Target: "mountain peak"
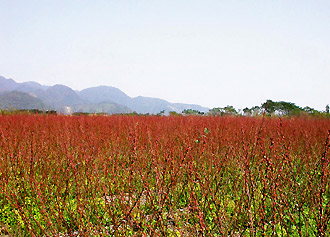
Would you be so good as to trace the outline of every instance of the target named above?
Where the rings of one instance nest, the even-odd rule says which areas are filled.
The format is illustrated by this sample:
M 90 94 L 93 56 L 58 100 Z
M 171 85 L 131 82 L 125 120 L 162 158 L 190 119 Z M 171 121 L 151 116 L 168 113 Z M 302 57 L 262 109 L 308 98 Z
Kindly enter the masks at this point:
M 4 77 L 0 76 L 0 93 L 2 92 L 16 90 L 14 89 L 18 86 L 18 82 L 17 84 L 13 79 L 7 79 Z

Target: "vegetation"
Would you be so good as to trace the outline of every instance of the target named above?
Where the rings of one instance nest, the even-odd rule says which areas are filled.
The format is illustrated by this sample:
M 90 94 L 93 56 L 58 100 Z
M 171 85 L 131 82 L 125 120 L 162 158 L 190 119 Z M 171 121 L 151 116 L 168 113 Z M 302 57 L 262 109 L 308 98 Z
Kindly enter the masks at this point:
M 229 106 L 229 105 L 223 108 L 214 108 L 209 111 L 210 116 L 211 115 L 228 116 L 228 115 L 233 116 L 238 114 L 236 110 L 233 106 Z
M 262 107 L 267 115 L 274 115 L 291 116 L 304 114 L 313 115 L 319 115 L 323 113 L 314 109 L 307 106 L 303 108 L 300 107 L 294 104 L 295 103 L 281 101 L 279 102 L 275 102 L 271 100 L 267 100 L 266 102 L 262 104 Z M 328 113 L 326 110 L 324 114 Z M 327 111 L 327 107 L 326 105 L 326 109 Z
M 47 107 L 41 100 L 27 93 L 23 92 L 15 91 L 11 91 L 13 92 L 8 92 L 1 94 L 0 95 L 0 109 L 12 110 L 33 109 L 45 110 Z
M 27 114 L 31 114 L 48 115 L 57 115 L 57 112 L 54 110 L 47 110 L 29 109 L 22 109 L 20 110 L 0 110 L 0 114 L 5 115 L 12 115 Z
M 314 109 L 307 106 L 302 108 L 290 102 L 281 101 L 277 102 L 270 100 L 268 100 L 260 106 L 254 106 L 251 108 L 246 107 L 240 112 L 236 110 L 233 106 L 228 105 L 223 108 L 219 108 L 221 107 L 211 109 L 207 115 L 220 116 L 260 116 L 264 115 L 271 116 L 278 116 L 282 117 L 291 116 L 305 116 L 305 115 L 329 117 L 329 105 L 326 106 L 325 111 L 318 111 Z M 199 111 L 195 111 L 195 114 L 201 114 L 197 112 Z
M 197 110 L 190 109 L 186 109 L 182 111 L 182 114 L 187 115 L 203 115 L 206 113 L 202 112 L 201 112 Z
M 77 116 L 0 115 L 0 234 L 16 236 L 72 236 L 76 235 L 117 236 L 143 235 L 182 236 L 330 236 L 330 205 L 330 153 L 330 120 L 319 117 L 293 117 L 287 118 L 226 116 Z

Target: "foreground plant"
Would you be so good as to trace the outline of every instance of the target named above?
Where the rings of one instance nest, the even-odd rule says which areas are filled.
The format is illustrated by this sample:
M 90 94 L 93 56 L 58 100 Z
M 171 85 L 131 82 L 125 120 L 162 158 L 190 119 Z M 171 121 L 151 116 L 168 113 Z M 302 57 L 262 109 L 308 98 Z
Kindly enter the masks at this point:
M 0 233 L 14 235 L 63 235 L 93 235 L 106 236 L 110 235 L 179 236 L 203 235 L 214 236 L 243 235 L 250 236 L 288 235 L 307 236 L 311 235 L 326 236 L 330 234 L 329 221 L 330 215 L 329 171 L 330 121 L 325 119 L 293 118 L 287 119 L 263 118 L 172 116 L 101 116 L 89 117 L 14 115 L 0 117 Z

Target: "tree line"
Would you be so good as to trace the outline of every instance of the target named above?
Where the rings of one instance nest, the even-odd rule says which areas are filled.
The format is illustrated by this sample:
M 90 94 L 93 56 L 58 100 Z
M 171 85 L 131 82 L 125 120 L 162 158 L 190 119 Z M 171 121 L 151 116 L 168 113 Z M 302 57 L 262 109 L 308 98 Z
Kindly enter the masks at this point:
M 329 116 L 329 105 L 326 106 L 324 111 L 319 111 L 315 109 L 308 106 L 302 107 L 296 105 L 295 103 L 282 101 L 276 101 L 268 100 L 260 105 L 262 106 L 254 106 L 250 108 L 247 107 L 241 110 L 236 110 L 233 106 L 229 105 L 223 108 L 219 107 L 210 109 L 208 113 L 204 113 L 196 110 L 188 109 L 182 111 L 182 114 L 187 115 L 202 115 L 225 116 L 258 116 L 262 115 L 271 116 L 297 116 L 301 115 L 324 116 Z

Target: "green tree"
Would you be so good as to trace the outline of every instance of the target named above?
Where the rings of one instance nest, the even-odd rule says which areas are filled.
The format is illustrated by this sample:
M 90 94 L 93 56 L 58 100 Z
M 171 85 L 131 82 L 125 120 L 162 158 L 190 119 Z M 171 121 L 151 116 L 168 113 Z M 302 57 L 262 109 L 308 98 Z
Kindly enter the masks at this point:
M 161 110 L 157 115 L 160 115 L 161 116 L 165 114 L 165 110 Z
M 169 114 L 171 116 L 180 116 L 181 114 L 174 111 L 170 111 Z
M 277 102 L 275 102 L 271 100 L 268 100 L 264 103 L 263 103 L 261 107 L 265 110 L 266 113 L 270 115 L 274 114 L 277 109 Z
M 262 112 L 262 108 L 259 106 L 255 106 L 251 108 L 251 112 L 253 116 L 256 116 L 261 114 Z
M 232 106 L 227 105 L 226 107 L 222 108 L 214 108 L 210 110 L 209 109 L 209 114 L 211 115 L 224 116 L 228 116 L 228 115 L 232 116 L 237 115 L 237 113 L 236 109 Z
M 188 115 L 203 115 L 204 113 L 197 110 L 190 109 L 186 109 L 182 111 L 183 114 Z
M 243 112 L 245 116 L 251 116 L 252 114 L 252 110 L 247 107 L 243 109 Z
M 303 108 L 303 111 L 308 114 L 310 115 L 314 115 L 319 114 L 319 111 L 316 110 L 308 106 L 307 106 Z
M 283 101 L 275 102 L 271 100 L 267 100 L 266 102 L 262 104 L 262 107 L 266 113 L 266 114 L 271 115 L 297 115 L 303 111 L 303 109 L 293 103 Z

